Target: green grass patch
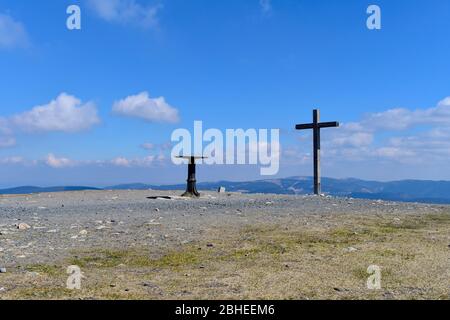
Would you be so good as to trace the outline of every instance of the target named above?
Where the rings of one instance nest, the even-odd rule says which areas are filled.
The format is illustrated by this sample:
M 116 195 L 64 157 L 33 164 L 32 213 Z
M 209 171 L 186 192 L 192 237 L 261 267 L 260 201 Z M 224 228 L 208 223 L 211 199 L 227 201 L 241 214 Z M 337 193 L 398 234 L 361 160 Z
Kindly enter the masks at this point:
M 40 274 L 44 274 L 50 276 L 55 276 L 60 275 L 65 273 L 65 271 L 62 267 L 53 265 L 40 264 L 36 264 L 34 265 L 30 265 L 25 267 L 25 270 L 29 272 L 35 272 Z

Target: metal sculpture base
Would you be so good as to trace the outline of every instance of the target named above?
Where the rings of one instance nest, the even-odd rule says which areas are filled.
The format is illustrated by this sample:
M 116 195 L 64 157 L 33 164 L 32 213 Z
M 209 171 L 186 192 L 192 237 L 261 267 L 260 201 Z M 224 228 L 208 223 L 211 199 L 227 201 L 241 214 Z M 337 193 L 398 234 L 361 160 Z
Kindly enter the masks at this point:
M 196 198 L 200 197 L 200 193 L 197 191 L 196 184 L 196 169 L 195 158 L 192 162 L 192 158 L 188 166 L 188 176 L 186 192 L 181 196 L 183 197 L 187 197 Z
M 205 159 L 205 157 L 183 156 L 181 156 L 177 158 L 189 159 L 188 170 L 188 175 L 186 192 L 182 194 L 182 197 L 196 198 L 200 198 L 200 194 L 197 190 L 196 183 L 196 163 L 195 163 L 197 159 Z

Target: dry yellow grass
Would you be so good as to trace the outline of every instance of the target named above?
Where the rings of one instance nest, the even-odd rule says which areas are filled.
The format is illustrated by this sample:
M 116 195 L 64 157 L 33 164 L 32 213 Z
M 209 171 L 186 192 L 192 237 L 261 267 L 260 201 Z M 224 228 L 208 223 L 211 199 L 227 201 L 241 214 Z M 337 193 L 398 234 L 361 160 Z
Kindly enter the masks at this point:
M 164 252 L 156 248 L 135 248 L 131 249 L 93 248 L 86 251 L 72 252 L 69 259 L 50 265 L 32 265 L 19 268 L 2 276 L 2 285 L 9 289 L 0 297 L 8 299 L 64 299 L 87 298 L 112 299 L 449 299 L 450 271 L 450 214 L 434 214 L 418 216 L 401 216 L 397 218 L 391 215 L 368 216 L 352 214 L 326 217 L 326 224 L 318 217 L 299 219 L 291 218 L 287 221 L 234 228 L 225 226 L 206 229 L 203 237 L 196 242 L 171 248 Z M 81 291 L 68 291 L 65 287 L 67 276 L 64 269 L 71 264 L 80 266 L 85 276 Z M 382 268 L 382 290 L 366 289 L 367 269 L 372 263 Z

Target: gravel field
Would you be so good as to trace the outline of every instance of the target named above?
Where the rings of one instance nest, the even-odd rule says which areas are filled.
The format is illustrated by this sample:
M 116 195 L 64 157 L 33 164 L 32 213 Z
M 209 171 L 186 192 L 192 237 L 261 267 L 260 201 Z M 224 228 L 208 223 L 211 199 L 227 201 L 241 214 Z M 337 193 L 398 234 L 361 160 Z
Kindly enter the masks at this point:
M 75 192 L 8 196 L 0 196 L 0 266 L 7 271 L 0 274 L 0 299 L 292 299 L 449 299 L 450 286 L 450 208 L 446 206 L 309 196 L 251 195 L 205 192 L 199 200 L 177 198 L 180 192 L 144 191 L 86 191 Z M 384 285 L 380 291 L 366 289 L 367 267 L 372 264 L 381 265 Z M 85 277 L 80 290 L 66 290 L 66 270 L 69 265 L 79 265 Z M 150 199 L 159 196 L 169 196 L 173 199 Z

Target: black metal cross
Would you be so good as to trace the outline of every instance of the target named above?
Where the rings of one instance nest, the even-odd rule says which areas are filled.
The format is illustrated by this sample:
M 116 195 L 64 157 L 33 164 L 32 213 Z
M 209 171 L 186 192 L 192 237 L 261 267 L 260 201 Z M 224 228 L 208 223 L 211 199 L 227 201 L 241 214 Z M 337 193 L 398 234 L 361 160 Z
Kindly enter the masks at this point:
M 196 181 L 196 160 L 199 159 L 206 159 L 206 157 L 186 156 L 178 156 L 177 158 L 185 159 L 189 160 L 188 167 L 188 175 L 186 192 L 181 196 L 183 197 L 187 197 L 196 198 L 200 197 L 200 195 L 198 191 L 197 192 Z
M 317 196 L 321 194 L 321 186 L 320 163 L 320 148 L 321 150 L 320 141 L 320 129 L 325 128 L 339 127 L 339 122 L 326 122 L 320 123 L 320 110 L 313 110 L 313 123 L 296 125 L 296 130 L 300 130 L 313 129 L 313 133 L 314 165 L 314 192 Z

